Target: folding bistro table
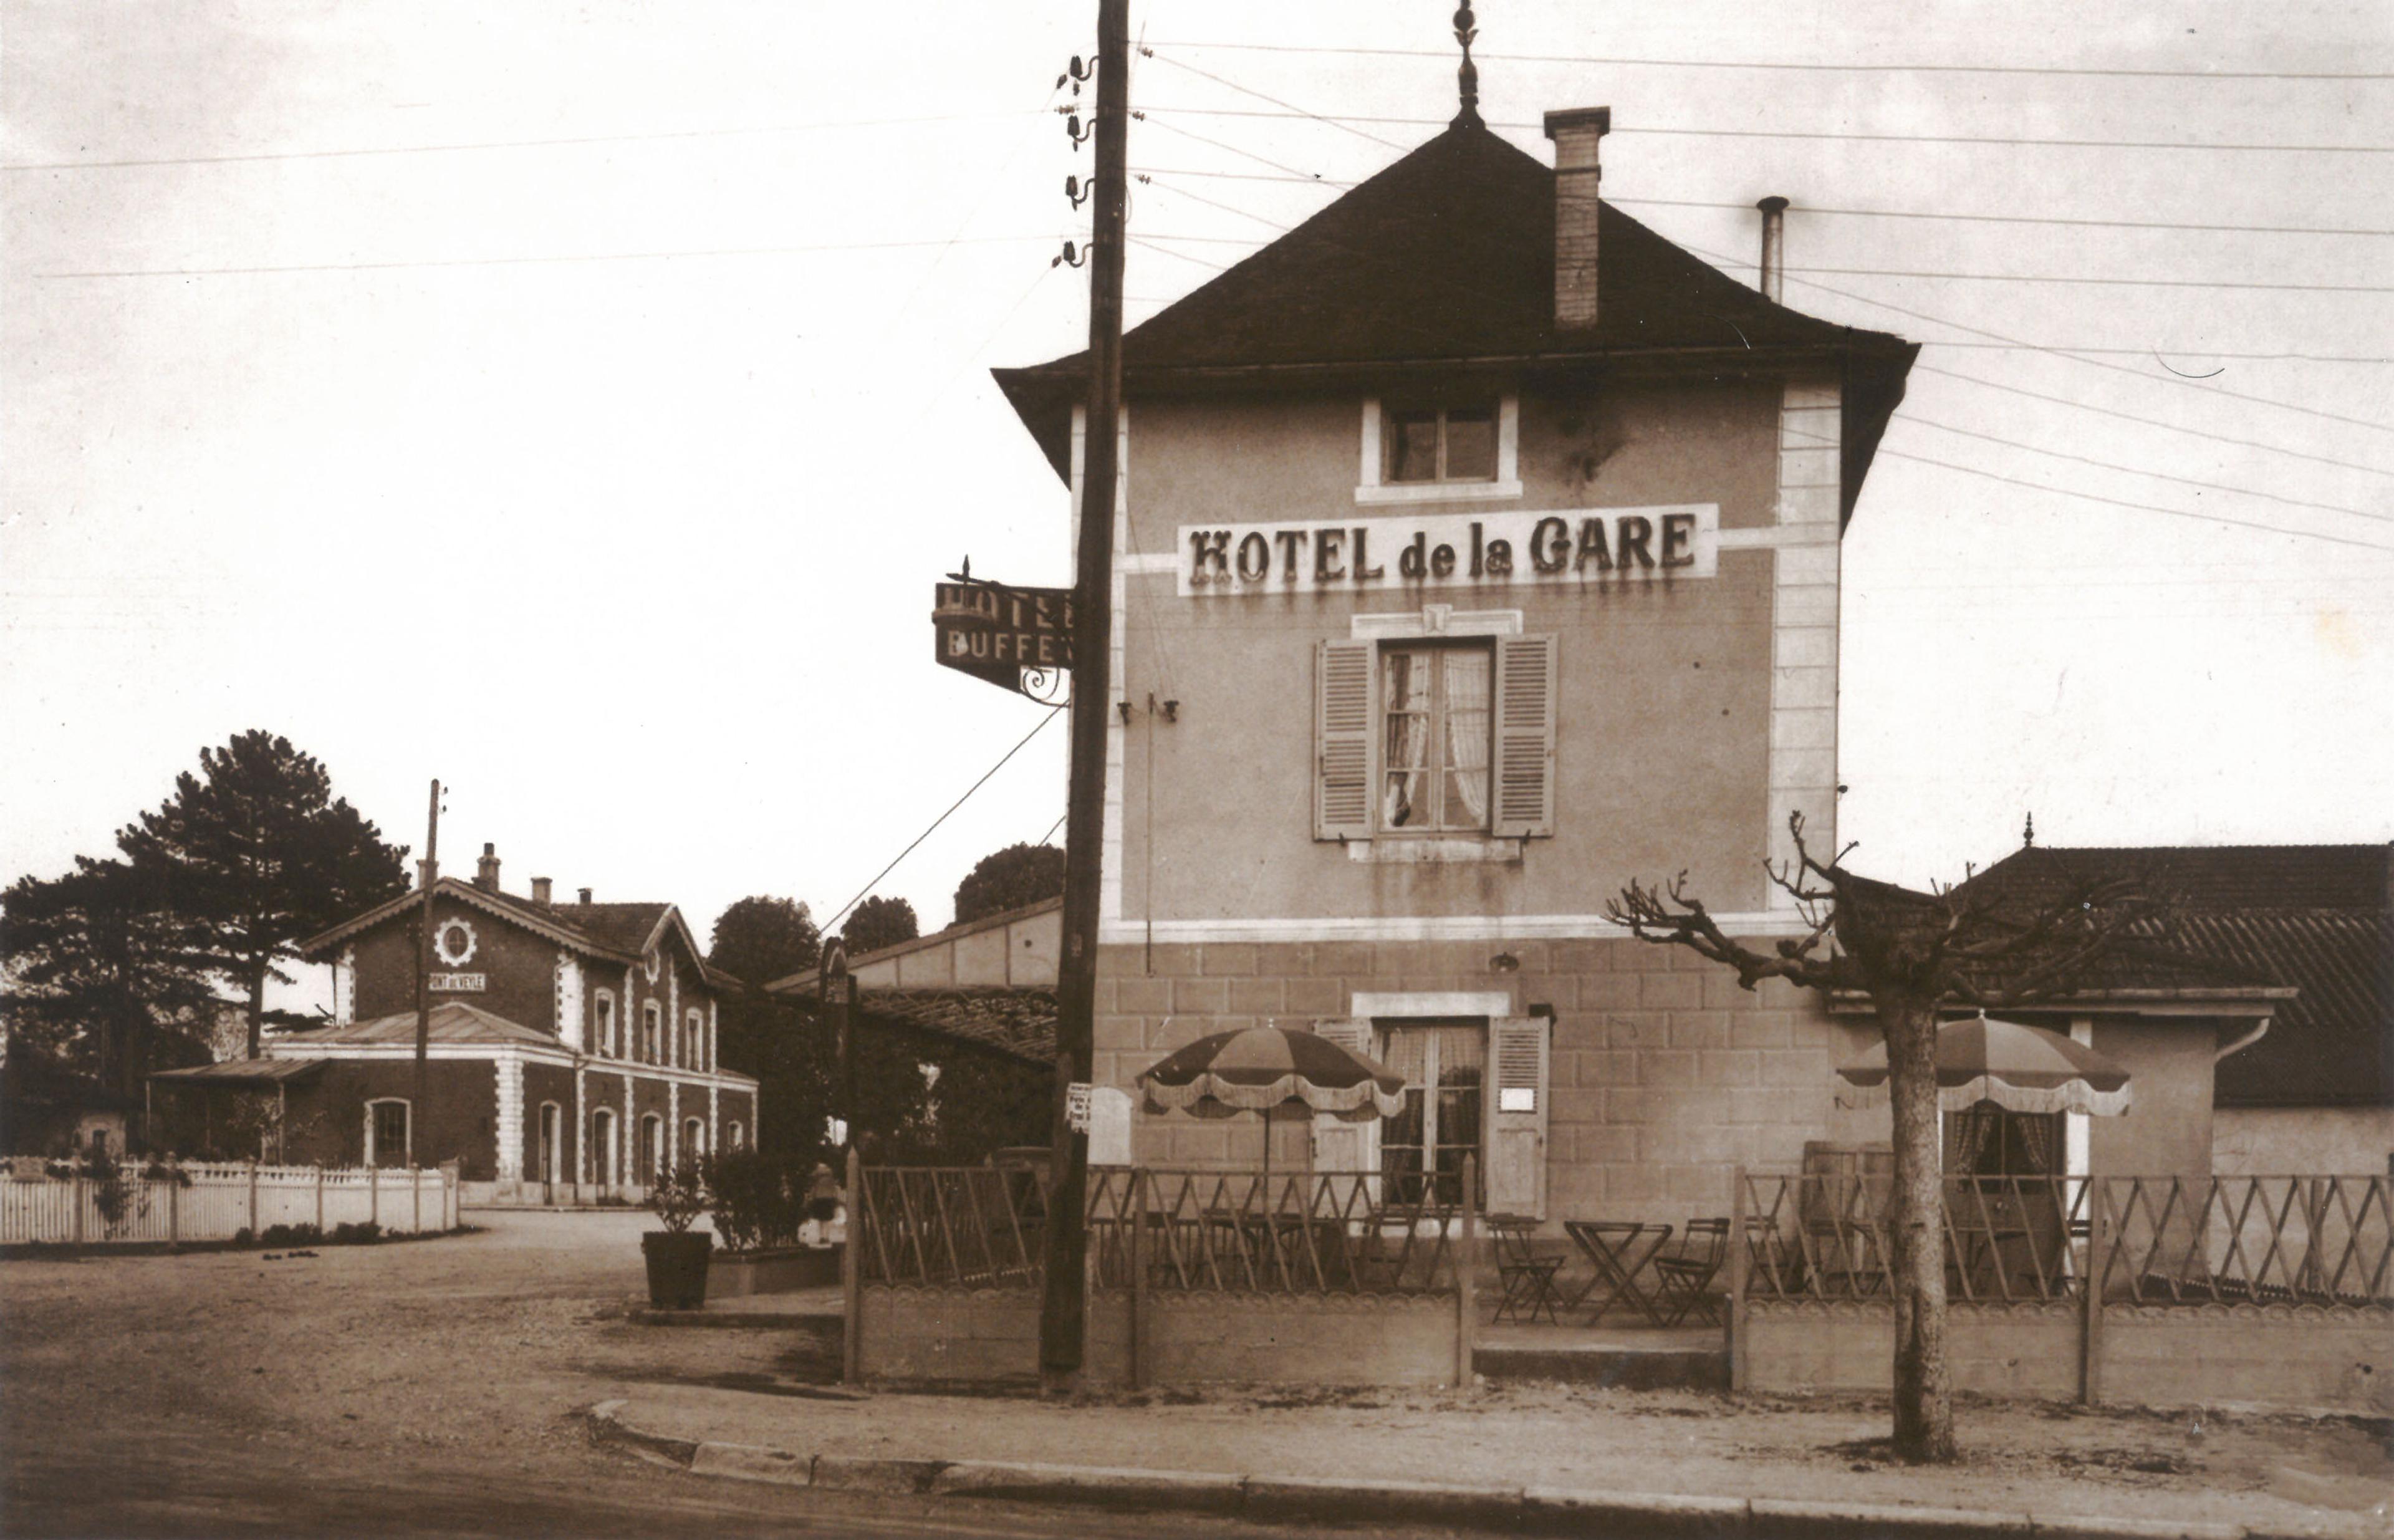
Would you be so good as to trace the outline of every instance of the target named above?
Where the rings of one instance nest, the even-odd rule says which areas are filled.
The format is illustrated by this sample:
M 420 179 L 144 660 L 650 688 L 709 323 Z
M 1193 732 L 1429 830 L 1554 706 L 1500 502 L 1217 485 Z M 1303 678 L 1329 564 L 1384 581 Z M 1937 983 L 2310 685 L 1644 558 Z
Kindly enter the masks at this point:
M 1578 1310 L 1600 1285 L 1607 1292 L 1589 1312 L 1591 1324 L 1617 1302 L 1630 1303 L 1656 1327 L 1664 1323 L 1655 1302 L 1638 1283 L 1638 1278 L 1671 1237 L 1672 1225 L 1617 1221 L 1565 1221 L 1565 1231 L 1596 1268 L 1596 1275 L 1567 1305 Z

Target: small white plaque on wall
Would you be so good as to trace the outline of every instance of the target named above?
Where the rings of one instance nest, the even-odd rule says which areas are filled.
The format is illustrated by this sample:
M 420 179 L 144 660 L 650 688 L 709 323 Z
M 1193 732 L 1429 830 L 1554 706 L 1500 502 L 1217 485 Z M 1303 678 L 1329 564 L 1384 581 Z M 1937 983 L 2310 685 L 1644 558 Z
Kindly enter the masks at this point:
M 1088 1162 L 1091 1166 L 1128 1166 L 1131 1163 L 1132 1097 L 1119 1087 L 1095 1087 L 1090 1095 L 1088 1126 Z

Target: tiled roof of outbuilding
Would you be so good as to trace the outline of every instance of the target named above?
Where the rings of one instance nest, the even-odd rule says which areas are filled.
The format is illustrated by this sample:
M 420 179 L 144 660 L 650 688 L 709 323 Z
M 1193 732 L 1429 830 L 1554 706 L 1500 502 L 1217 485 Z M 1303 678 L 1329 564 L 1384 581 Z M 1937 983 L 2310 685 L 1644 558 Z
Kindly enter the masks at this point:
M 1291 230 L 1125 335 L 1125 389 L 1273 371 L 1290 375 L 1415 364 L 1525 366 L 1717 353 L 1723 372 L 1773 363 L 1775 355 L 1809 349 L 1846 371 L 1848 510 L 1918 349 L 1893 335 L 1838 326 L 1774 303 L 1608 204 L 1599 205 L 1598 325 L 1587 331 L 1559 332 L 1554 322 L 1555 175 L 1552 168 L 1479 125 L 1450 127 Z M 993 373 L 1061 476 L 1066 473 L 1070 408 L 1085 386 L 1085 353 L 1039 365 Z
M 2024 849 L 1973 879 L 2023 906 L 2054 902 L 2089 875 L 2135 874 L 2178 901 L 2176 934 L 2164 957 L 2158 947 L 2140 947 L 2158 969 L 2204 969 L 2297 990 L 2294 998 L 2280 1001 L 2268 1033 L 2257 1043 L 2219 1062 L 2216 1100 L 2222 1106 L 2382 1105 L 2394 1101 L 2394 848 L 2378 845 Z

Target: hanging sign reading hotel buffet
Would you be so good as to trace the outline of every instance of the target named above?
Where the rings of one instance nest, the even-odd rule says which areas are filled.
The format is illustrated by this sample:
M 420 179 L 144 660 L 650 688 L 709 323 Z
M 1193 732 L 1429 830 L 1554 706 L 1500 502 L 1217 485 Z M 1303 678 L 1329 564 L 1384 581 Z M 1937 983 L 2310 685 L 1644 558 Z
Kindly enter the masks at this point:
M 1504 584 L 1586 586 L 1715 576 L 1719 542 L 1717 504 L 1458 515 L 1380 516 L 1366 520 L 1180 527 L 1178 533 L 1177 592 L 1182 595 L 1411 590 L 1425 592 Z
M 1004 688 L 1043 699 L 1038 691 L 1053 684 L 1059 672 L 1072 665 L 1072 600 L 1069 589 L 1012 586 L 969 578 L 968 564 L 963 579 L 937 584 L 933 614 L 937 662 Z

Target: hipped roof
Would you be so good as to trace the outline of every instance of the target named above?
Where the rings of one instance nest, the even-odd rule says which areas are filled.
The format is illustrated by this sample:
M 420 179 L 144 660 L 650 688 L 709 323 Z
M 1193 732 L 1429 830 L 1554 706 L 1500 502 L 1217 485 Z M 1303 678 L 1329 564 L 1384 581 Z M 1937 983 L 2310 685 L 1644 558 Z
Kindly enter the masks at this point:
M 1479 125 L 1451 126 L 1295 229 L 1125 334 L 1123 355 L 1125 397 L 1247 385 L 1334 386 L 1418 369 L 1589 370 L 1662 367 L 1725 375 L 1807 367 L 1841 375 L 1845 417 L 1842 512 L 1849 512 L 1918 347 L 1890 334 L 1843 327 L 1776 304 L 1606 203 L 1598 208 L 1598 325 L 1564 333 L 1554 322 L 1555 172 Z M 1080 354 L 993 374 L 1060 477 L 1069 477 L 1071 409 L 1086 392 L 1086 354 Z

